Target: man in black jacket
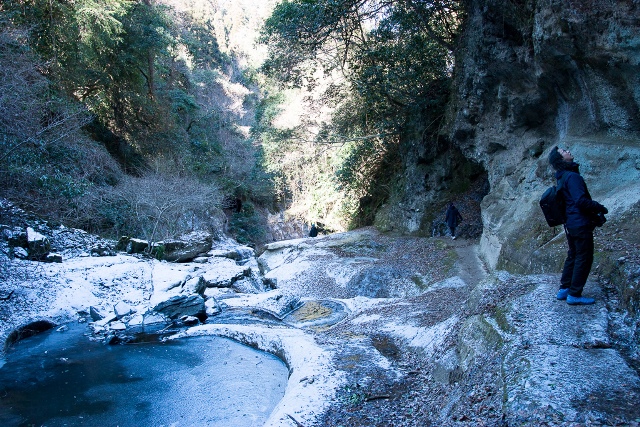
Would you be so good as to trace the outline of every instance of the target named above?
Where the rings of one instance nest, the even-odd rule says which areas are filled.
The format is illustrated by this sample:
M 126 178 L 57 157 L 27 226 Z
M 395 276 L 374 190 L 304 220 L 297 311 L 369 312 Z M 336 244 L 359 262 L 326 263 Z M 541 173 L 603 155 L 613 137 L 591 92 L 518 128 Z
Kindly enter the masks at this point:
M 593 263 L 594 242 L 593 231 L 598 220 L 598 216 L 608 213 L 607 208 L 597 202 L 592 200 L 584 180 L 579 173 L 579 166 L 575 161 L 570 151 L 554 147 L 549 155 L 548 161 L 556 171 L 556 180 L 560 180 L 564 174 L 568 174 L 560 191 L 565 200 L 566 214 L 565 232 L 569 248 L 561 278 L 561 285 L 557 295 L 557 299 L 566 300 L 569 305 L 581 305 L 592 304 L 596 301 L 592 298 L 583 297 L 582 292 Z
M 451 201 L 445 214 L 445 220 L 449 229 L 451 233 L 451 236 L 455 241 L 456 237 L 455 232 L 456 228 L 463 219 L 457 208 L 454 205 Z

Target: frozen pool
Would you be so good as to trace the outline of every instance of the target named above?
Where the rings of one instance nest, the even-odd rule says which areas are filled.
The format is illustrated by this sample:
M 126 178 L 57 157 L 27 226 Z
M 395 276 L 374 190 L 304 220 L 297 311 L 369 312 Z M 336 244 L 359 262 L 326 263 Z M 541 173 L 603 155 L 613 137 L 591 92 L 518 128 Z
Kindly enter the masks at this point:
M 215 337 L 197 337 L 170 341 L 110 346 L 88 340 L 83 327 L 77 325 L 64 332 L 52 330 L 14 344 L 0 364 L 0 426 L 157 426 L 235 426 L 262 426 L 284 394 L 289 371 L 280 359 L 225 338 Z

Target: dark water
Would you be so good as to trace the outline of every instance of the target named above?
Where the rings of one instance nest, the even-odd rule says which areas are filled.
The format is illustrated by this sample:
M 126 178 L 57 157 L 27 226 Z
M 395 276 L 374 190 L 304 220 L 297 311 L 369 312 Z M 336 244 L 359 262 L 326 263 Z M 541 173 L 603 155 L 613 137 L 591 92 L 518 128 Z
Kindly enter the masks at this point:
M 196 337 L 164 343 L 148 343 L 111 346 L 90 341 L 83 335 L 84 329 L 76 326 L 65 332 L 50 331 L 17 343 L 7 354 L 4 365 L 0 367 L 0 427 L 19 426 L 137 426 L 196 426 L 224 427 L 262 426 L 284 393 L 288 374 L 286 366 L 276 357 L 221 337 Z

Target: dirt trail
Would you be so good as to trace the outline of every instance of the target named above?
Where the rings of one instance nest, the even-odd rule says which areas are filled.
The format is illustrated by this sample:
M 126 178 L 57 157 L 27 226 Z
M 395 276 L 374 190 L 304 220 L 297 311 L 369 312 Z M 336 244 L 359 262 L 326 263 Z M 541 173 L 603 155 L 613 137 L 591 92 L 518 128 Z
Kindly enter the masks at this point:
M 479 245 L 478 240 L 458 239 L 456 240 L 451 240 L 448 242 L 455 250 L 458 256 L 458 260 L 456 264 L 458 271 L 458 276 L 471 287 L 475 286 L 487 276 L 487 270 L 483 262 L 478 255 Z

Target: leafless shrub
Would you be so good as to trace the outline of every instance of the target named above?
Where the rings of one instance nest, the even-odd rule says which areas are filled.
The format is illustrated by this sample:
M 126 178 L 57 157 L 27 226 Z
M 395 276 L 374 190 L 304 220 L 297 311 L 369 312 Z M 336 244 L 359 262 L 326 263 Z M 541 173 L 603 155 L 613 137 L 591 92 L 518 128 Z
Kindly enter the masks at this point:
M 223 196 L 217 187 L 203 184 L 192 178 L 168 175 L 152 172 L 139 178 L 127 177 L 116 186 L 102 192 L 97 208 L 102 210 L 102 216 L 108 209 L 117 224 L 118 231 L 122 234 L 136 235 L 152 242 L 197 229 L 209 229 L 220 232 L 219 213 Z

